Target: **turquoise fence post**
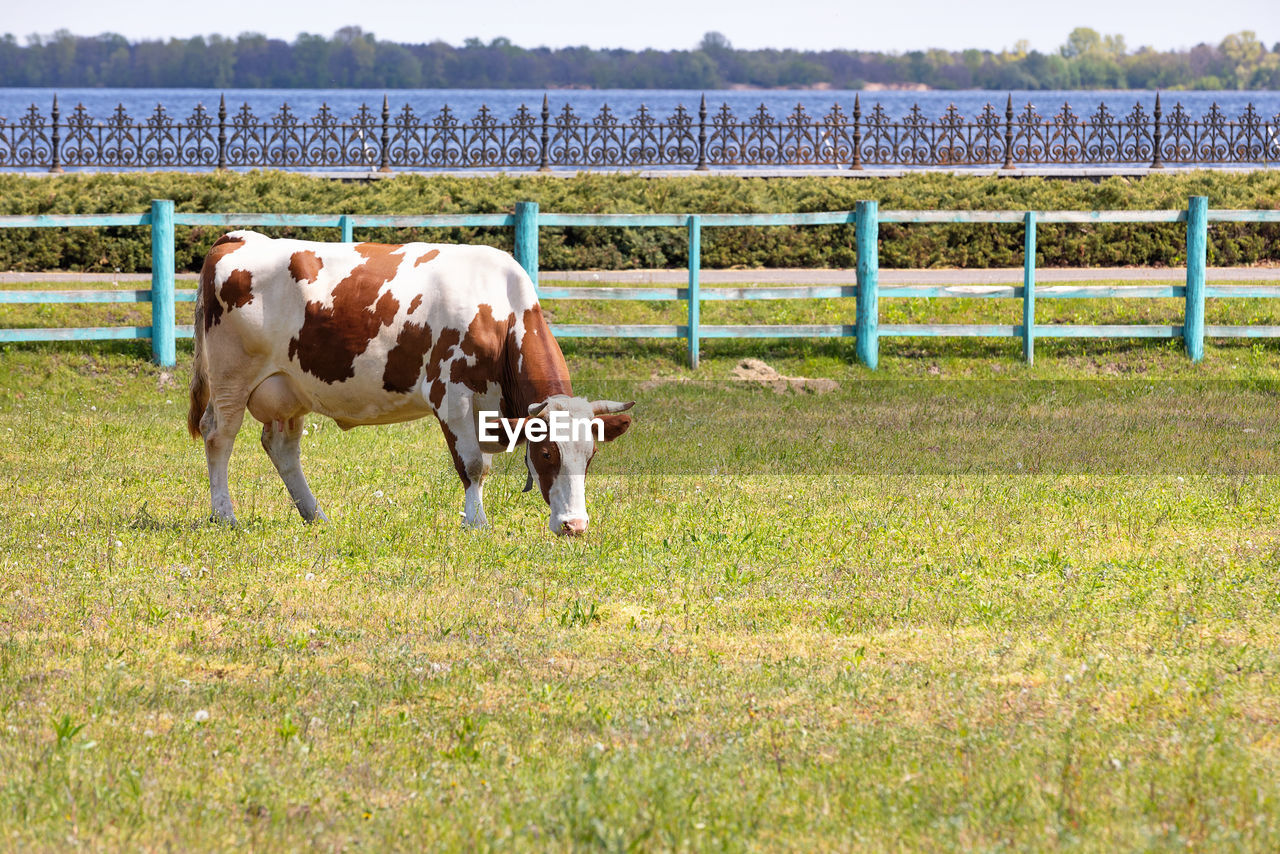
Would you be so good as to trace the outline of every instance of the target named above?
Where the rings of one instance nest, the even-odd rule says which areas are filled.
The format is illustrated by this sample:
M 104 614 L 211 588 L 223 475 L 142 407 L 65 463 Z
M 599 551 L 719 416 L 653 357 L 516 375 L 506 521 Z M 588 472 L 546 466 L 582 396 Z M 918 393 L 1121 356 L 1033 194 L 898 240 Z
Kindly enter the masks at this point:
M 538 222 L 539 206 L 537 202 L 517 202 L 515 212 L 514 256 L 527 273 L 537 292 L 538 286 L 538 265 L 539 257 Z
M 1185 297 L 1184 340 L 1188 355 L 1194 363 L 1203 360 L 1204 348 L 1205 287 L 1207 256 L 1207 228 L 1208 196 L 1194 196 L 1189 199 L 1186 238 L 1187 265 Z
M 348 215 L 341 215 L 339 222 L 341 233 L 341 242 L 348 243 L 354 242 L 354 222 L 352 217 Z
M 176 362 L 174 260 L 175 252 L 174 227 L 174 202 L 170 200 L 152 200 L 150 221 L 152 264 L 151 299 L 151 311 L 152 315 L 151 334 L 153 361 L 160 366 L 173 367 Z
M 856 318 L 856 353 L 858 360 L 872 370 L 876 370 L 878 363 L 878 203 L 874 201 L 857 201 L 855 212 L 855 226 L 857 289 Z
M 701 225 L 700 215 L 690 215 L 688 219 L 688 326 L 687 337 L 690 367 L 696 369 L 699 363 L 700 339 L 699 333 L 700 313 L 700 298 L 699 287 L 700 283 Z
M 1036 237 L 1037 219 L 1035 211 L 1027 211 L 1024 216 L 1024 283 L 1023 306 L 1023 342 L 1024 360 L 1029 365 L 1034 363 L 1035 288 L 1036 258 Z

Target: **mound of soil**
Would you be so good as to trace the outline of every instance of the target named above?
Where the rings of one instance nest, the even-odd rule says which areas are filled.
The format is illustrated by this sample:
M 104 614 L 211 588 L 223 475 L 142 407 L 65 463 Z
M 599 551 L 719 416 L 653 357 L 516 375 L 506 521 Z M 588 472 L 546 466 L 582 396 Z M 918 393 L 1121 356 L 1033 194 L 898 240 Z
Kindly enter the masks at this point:
M 782 375 L 775 369 L 761 360 L 753 358 L 745 358 L 738 363 L 731 373 L 731 377 L 736 380 L 759 383 L 780 393 L 791 391 L 803 391 L 811 393 L 826 393 L 838 390 L 839 384 L 832 379 L 795 377 Z

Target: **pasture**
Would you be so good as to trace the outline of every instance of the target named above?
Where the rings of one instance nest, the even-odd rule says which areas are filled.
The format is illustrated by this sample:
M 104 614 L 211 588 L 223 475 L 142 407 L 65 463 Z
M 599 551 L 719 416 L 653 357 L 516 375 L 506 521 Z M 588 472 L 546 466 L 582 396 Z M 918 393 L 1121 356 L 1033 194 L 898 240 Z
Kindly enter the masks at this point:
M 587 483 L 592 530 L 579 540 L 554 539 L 519 459 L 500 458 L 485 494 L 491 530 L 460 528 L 461 490 L 434 421 L 350 431 L 313 419 L 302 460 L 331 523 L 303 526 L 247 422 L 231 464 L 240 529 L 210 526 L 202 450 L 184 430 L 190 342 L 170 374 L 146 363 L 147 344 L 5 346 L 0 349 L 0 843 L 6 849 L 209 848 L 748 849 L 1275 849 L 1280 843 L 1280 598 L 1279 357 L 1273 343 L 1208 341 L 1204 363 L 1189 364 L 1179 342 L 1044 340 L 1030 369 L 1012 340 L 886 340 L 877 374 L 854 365 L 852 341 L 709 342 L 696 372 L 684 367 L 682 342 L 564 341 L 577 393 L 637 401 L 633 430 L 600 452 Z M 1045 306 L 1045 317 L 1082 322 L 1176 322 L 1177 303 L 1095 300 Z M 139 307 L 3 307 L 3 325 L 128 322 Z M 839 304 L 706 306 L 704 321 L 813 322 Z M 828 393 L 773 388 L 730 378 L 741 357 L 762 357 L 783 374 L 836 380 Z M 883 315 L 962 323 L 999 309 L 963 300 L 929 303 L 885 302 Z M 678 304 L 625 308 L 556 304 L 557 322 L 645 322 Z M 1267 302 L 1210 303 L 1209 322 L 1280 323 Z

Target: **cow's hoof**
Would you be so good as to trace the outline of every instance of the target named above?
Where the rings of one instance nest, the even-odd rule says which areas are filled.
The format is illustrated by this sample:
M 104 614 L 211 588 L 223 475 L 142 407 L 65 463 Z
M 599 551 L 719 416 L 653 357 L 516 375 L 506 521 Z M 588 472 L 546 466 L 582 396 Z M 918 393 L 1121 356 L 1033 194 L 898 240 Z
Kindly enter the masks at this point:
M 309 525 L 320 523 L 327 523 L 330 521 L 327 516 L 321 508 L 317 506 L 312 514 L 309 515 L 302 511 L 299 511 L 305 523 Z
M 238 527 L 238 523 L 234 515 L 229 516 L 225 516 L 214 513 L 209 518 L 209 523 L 220 526 L 233 528 Z

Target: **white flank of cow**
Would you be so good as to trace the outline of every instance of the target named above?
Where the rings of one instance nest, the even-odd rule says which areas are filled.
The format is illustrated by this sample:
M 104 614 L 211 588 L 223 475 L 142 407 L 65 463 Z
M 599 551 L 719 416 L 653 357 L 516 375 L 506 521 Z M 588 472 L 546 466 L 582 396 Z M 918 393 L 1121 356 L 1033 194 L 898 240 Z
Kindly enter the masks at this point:
M 629 404 L 574 397 L 563 356 L 544 319 L 531 280 L 510 255 L 490 247 L 436 244 L 341 244 L 273 239 L 252 231 L 234 231 L 217 240 L 204 262 L 196 304 L 194 365 L 188 426 L 193 436 L 204 438 L 214 520 L 236 522 L 228 486 L 228 461 L 246 409 L 263 424 L 261 442 L 306 521 L 325 518 L 300 468 L 303 417 L 311 411 L 330 417 L 342 427 L 400 422 L 434 414 L 439 420 L 465 492 L 464 525 L 486 526 L 482 487 L 494 453 L 504 449 L 504 442 L 480 442 L 477 426 L 480 411 L 499 411 L 512 429 L 522 428 L 521 419 L 546 419 L 559 410 L 576 419 L 600 418 L 606 442 L 615 439 L 630 427 Z M 584 476 L 596 448 L 594 439 L 583 430 L 570 441 L 527 441 L 528 491 L 535 482 L 550 508 L 549 528 L 557 534 L 581 534 L 587 529 Z

